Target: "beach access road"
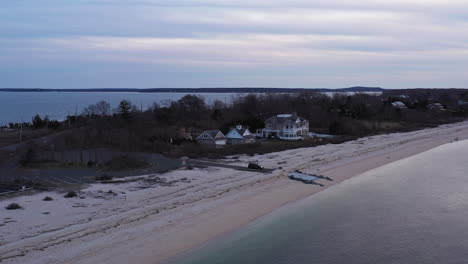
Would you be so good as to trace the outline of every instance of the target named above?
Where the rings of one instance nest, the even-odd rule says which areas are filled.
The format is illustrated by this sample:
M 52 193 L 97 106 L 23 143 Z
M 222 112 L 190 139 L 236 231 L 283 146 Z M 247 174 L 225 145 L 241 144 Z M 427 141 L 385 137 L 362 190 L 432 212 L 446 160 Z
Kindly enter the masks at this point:
M 264 168 L 261 170 L 248 168 L 248 164 L 242 165 L 235 165 L 227 163 L 224 163 L 212 161 L 200 160 L 191 159 L 187 161 L 187 165 L 195 167 L 212 167 L 227 168 L 242 171 L 247 171 L 261 173 L 271 173 L 276 169 L 272 168 Z

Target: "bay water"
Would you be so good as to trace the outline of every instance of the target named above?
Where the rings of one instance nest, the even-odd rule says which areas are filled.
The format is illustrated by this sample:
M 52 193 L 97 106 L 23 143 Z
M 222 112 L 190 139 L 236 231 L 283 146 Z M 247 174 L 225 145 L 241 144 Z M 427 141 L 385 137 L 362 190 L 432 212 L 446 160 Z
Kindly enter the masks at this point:
M 67 115 L 75 115 L 76 111 L 79 115 L 85 107 L 103 100 L 109 102 L 112 108 L 116 108 L 121 100 L 128 100 L 140 108 L 146 109 L 154 103 L 163 104 L 172 101 L 176 101 L 186 95 L 186 93 L 148 93 L 126 92 L 0 92 L 0 126 L 7 125 L 11 122 L 29 122 L 37 114 L 43 116 L 47 115 L 52 119 L 61 120 L 65 119 Z M 237 93 L 202 93 L 197 95 L 202 96 L 208 105 L 219 99 L 224 102 L 231 102 L 234 97 L 241 95 Z
M 170 263 L 194 264 L 231 263 L 266 263 L 270 264 L 303 263 L 337 264 L 388 263 L 435 263 L 468 263 L 468 140 L 444 145 L 418 155 L 386 165 L 350 179 L 291 205 L 279 209 L 242 228 L 171 260 Z

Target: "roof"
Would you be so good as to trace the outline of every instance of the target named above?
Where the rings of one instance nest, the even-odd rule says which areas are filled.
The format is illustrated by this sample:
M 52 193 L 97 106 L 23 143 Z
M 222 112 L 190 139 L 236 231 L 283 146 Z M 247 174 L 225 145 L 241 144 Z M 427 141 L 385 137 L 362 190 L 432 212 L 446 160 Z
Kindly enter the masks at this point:
M 240 129 L 234 128 L 234 130 L 238 132 L 240 135 L 244 135 L 244 133 L 249 129 L 244 128 Z M 250 131 L 249 132 L 250 134 Z
M 207 130 L 205 131 L 199 135 L 200 136 L 196 138 L 199 139 L 203 134 L 207 134 L 210 138 L 214 140 L 219 133 L 221 133 L 223 139 L 225 137 L 223 133 L 219 130 Z
M 237 132 L 242 138 L 245 138 L 254 137 L 251 133 L 247 128 L 237 129 L 239 128 L 234 128 L 232 129 L 231 129 L 227 135 L 228 138 L 232 138 L 234 137 L 230 137 L 229 134 L 233 131 Z M 249 133 L 249 135 L 244 136 L 244 135 L 247 130 Z
M 302 117 L 300 117 L 295 114 L 279 114 L 277 115 L 269 118 L 264 122 L 270 122 L 282 125 L 288 122 L 301 122 L 308 121 Z
M 403 102 L 399 101 L 396 101 L 392 103 L 393 108 L 394 107 L 401 108 L 407 108 L 405 104 Z
M 443 105 L 440 103 L 432 103 L 428 105 L 429 110 L 430 109 L 445 110 Z

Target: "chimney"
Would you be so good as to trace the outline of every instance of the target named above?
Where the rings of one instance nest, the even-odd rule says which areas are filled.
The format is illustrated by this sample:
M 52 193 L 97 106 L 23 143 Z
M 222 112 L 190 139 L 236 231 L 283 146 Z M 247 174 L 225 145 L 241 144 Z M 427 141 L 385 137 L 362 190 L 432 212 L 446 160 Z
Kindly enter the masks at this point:
M 242 129 L 242 125 L 238 124 L 237 126 L 236 124 L 236 129 L 240 129 L 238 130 Z

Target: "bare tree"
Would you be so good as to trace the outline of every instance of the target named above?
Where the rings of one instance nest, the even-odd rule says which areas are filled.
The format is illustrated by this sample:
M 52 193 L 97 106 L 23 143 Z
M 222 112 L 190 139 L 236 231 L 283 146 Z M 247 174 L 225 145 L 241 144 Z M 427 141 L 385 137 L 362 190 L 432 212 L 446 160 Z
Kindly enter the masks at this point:
M 94 116 L 92 115 L 99 116 L 107 116 L 111 114 L 111 108 L 110 104 L 106 101 L 99 101 L 98 103 L 90 105 L 83 110 L 82 114 L 88 116 Z

